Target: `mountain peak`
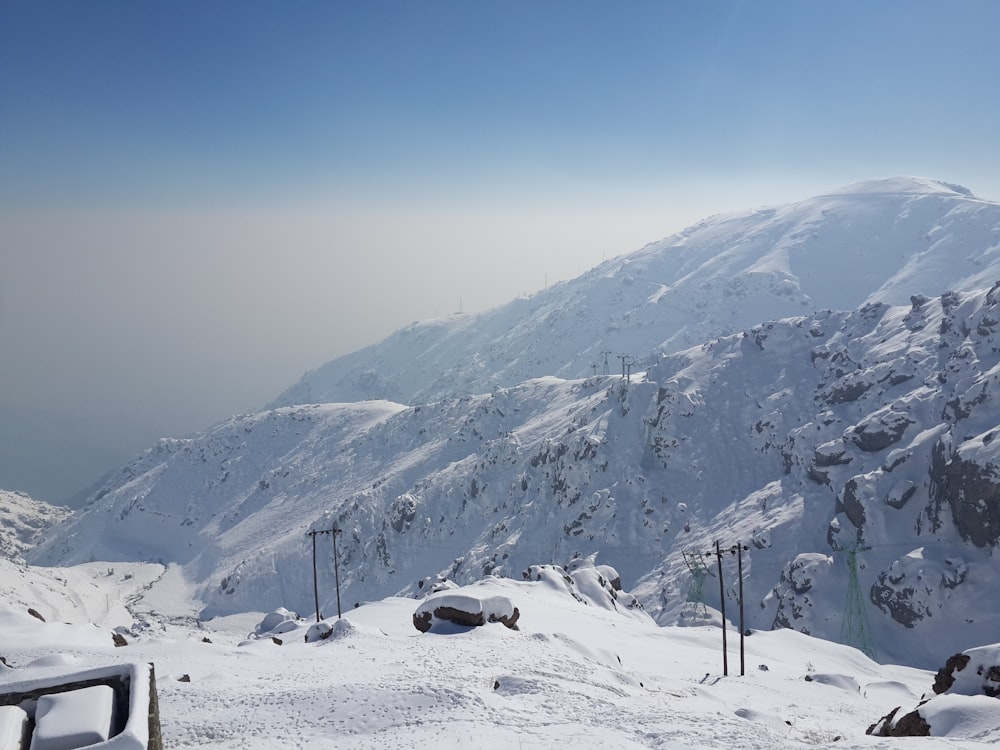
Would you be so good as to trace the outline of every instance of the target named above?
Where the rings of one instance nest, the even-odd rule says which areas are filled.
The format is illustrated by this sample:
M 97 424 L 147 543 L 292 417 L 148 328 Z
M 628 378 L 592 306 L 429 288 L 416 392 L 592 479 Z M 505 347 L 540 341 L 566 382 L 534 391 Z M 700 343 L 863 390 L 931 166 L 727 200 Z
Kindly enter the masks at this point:
M 969 189 L 963 186 L 931 178 L 914 176 L 895 176 L 895 177 L 867 179 L 841 188 L 817 197 L 848 196 L 887 196 L 894 195 L 907 196 L 924 194 L 931 195 L 950 195 L 968 198 L 975 197 Z
M 995 252 L 1000 222 L 1000 204 L 972 197 L 967 188 L 924 177 L 893 177 L 859 182 L 829 194 L 778 207 L 708 218 L 675 235 L 609 261 L 579 277 L 474 316 L 416 323 L 365 349 L 328 362 L 282 393 L 270 406 L 376 399 L 416 404 L 513 385 L 544 374 L 572 378 L 625 370 L 627 360 L 637 367 L 652 354 L 677 351 L 766 320 L 800 315 L 822 309 L 850 310 L 871 301 L 905 305 L 913 294 L 933 295 L 988 286 L 1000 276 L 1000 261 Z

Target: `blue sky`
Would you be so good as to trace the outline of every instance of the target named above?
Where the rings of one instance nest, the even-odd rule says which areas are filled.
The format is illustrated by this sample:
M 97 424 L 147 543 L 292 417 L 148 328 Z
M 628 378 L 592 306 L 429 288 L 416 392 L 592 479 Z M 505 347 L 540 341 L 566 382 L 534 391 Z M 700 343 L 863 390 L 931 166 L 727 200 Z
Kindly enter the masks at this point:
M 541 201 L 552 188 L 594 197 L 611 184 L 652 191 L 688 179 L 807 181 L 930 171 L 946 179 L 994 180 L 996 154 L 982 154 L 993 139 L 1000 91 L 995 33 L 1000 26 L 1000 8 L 993 0 L 952 2 L 528 2 L 264 3 L 4 2 L 0 35 L 2 200 L 28 208 L 273 206 L 334 200 L 363 203 L 488 200 L 516 193 Z
M 0 349 L 0 405 L 29 413 L 71 411 L 84 423 L 99 416 L 119 439 L 113 461 L 163 434 L 179 434 L 266 402 L 306 371 L 416 319 L 492 307 L 672 233 L 709 214 L 796 200 L 866 178 L 902 174 L 930 176 L 965 185 L 982 197 L 1000 200 L 1000 56 L 996 44 L 1000 4 L 994 0 L 590 2 L 459 2 L 59 1 L 0 0 Z M 10 476 L 0 449 L 0 487 Z

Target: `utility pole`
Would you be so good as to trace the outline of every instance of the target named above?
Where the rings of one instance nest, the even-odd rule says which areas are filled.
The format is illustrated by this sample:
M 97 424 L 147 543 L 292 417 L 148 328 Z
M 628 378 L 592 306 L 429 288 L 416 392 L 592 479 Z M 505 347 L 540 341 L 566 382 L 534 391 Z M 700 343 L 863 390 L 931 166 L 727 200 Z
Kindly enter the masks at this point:
M 725 607 L 725 595 L 723 579 L 722 558 L 722 553 L 720 549 L 720 543 L 716 539 L 715 552 L 717 560 L 720 589 L 720 600 L 722 635 L 723 661 L 723 675 L 728 677 L 727 633 Z
M 744 613 L 743 576 L 742 554 L 743 548 L 742 543 L 737 543 L 737 550 L 738 569 L 739 583 L 739 616 L 740 638 L 740 676 L 745 676 L 745 659 L 744 638 L 745 634 Z
M 749 548 L 739 543 L 725 550 L 721 549 L 718 539 L 715 544 L 715 550 L 704 553 L 705 557 L 714 555 L 717 561 L 720 593 L 720 608 L 722 623 L 723 671 L 723 676 L 728 676 L 727 628 L 726 623 L 725 598 L 725 590 L 723 578 L 722 558 L 724 554 L 736 554 L 738 563 L 739 587 L 739 619 L 740 641 L 740 676 L 745 676 L 745 657 L 744 642 L 745 632 L 744 607 L 742 557 L 742 551 Z
M 602 351 L 601 353 L 603 356 L 603 375 L 609 375 L 609 367 L 608 356 L 613 352 L 607 351 Z
M 312 538 L 312 555 L 314 587 L 314 598 L 317 622 L 319 622 L 322 618 L 319 608 L 318 588 L 317 565 L 316 538 L 319 535 L 329 535 L 333 537 L 334 545 L 334 560 L 338 615 L 339 619 L 341 616 L 341 607 L 339 573 L 339 562 L 337 553 L 336 536 L 340 533 L 340 529 L 336 527 L 321 530 L 313 529 L 306 533 Z
M 314 598 L 317 624 L 321 620 L 321 616 L 319 608 L 318 591 L 317 565 L 316 550 L 316 537 L 319 532 L 312 530 L 306 534 L 312 537 L 312 558 L 314 589 Z
M 335 526 L 332 530 L 334 557 L 335 576 L 336 588 L 338 619 L 342 617 L 341 610 L 340 584 L 339 577 L 339 559 L 337 549 L 337 537 L 340 533 L 340 529 Z

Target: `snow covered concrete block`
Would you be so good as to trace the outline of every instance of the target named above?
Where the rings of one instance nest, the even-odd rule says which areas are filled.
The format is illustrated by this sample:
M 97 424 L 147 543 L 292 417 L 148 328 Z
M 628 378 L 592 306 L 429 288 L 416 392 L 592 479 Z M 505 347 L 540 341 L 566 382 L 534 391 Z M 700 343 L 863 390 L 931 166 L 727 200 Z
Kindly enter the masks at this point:
M 29 722 L 28 714 L 18 706 L 0 706 L 0 750 L 20 750 L 23 746 L 23 741 L 27 734 Z
M 39 714 L 43 696 L 60 696 L 95 687 L 101 687 L 111 691 L 114 705 L 109 723 L 109 738 L 97 742 L 102 750 L 163 750 L 154 668 L 152 664 L 130 663 L 85 670 L 73 673 L 51 674 L 3 683 L 0 698 L 0 703 L 11 706 L 20 704 L 35 719 L 36 730 L 41 721 Z M 27 741 L 20 746 L 22 750 L 38 750 L 34 738 L 29 746 Z M 56 747 L 69 747 L 66 745 L 52 745 Z
M 112 733 L 114 717 L 115 698 L 113 689 L 107 685 L 95 685 L 90 687 L 58 693 L 42 695 L 38 700 L 35 715 L 35 726 L 29 750 L 73 750 L 108 740 Z

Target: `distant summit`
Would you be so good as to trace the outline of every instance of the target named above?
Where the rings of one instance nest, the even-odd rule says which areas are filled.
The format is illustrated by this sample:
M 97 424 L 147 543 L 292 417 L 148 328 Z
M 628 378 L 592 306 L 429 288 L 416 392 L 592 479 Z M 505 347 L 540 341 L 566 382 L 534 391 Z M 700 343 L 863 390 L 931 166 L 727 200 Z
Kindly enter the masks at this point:
M 880 195 L 884 196 L 897 195 L 931 195 L 935 194 L 946 195 L 950 194 L 974 198 L 972 192 L 964 186 L 924 177 L 892 177 L 888 178 L 871 179 L 852 184 L 819 197 L 843 195 L 865 195 L 869 196 Z
M 827 309 L 851 309 L 872 302 L 907 304 L 912 293 L 931 295 L 991 286 L 1000 276 L 1000 204 L 976 198 L 964 187 L 922 177 L 898 177 L 865 181 L 797 203 L 710 217 L 672 236 L 630 254 L 607 261 L 579 277 L 482 313 L 412 323 L 380 342 L 322 365 L 278 396 L 268 407 L 383 398 L 412 405 L 463 394 L 482 393 L 544 375 L 574 378 L 644 367 L 658 354 L 676 351 L 760 322 Z

